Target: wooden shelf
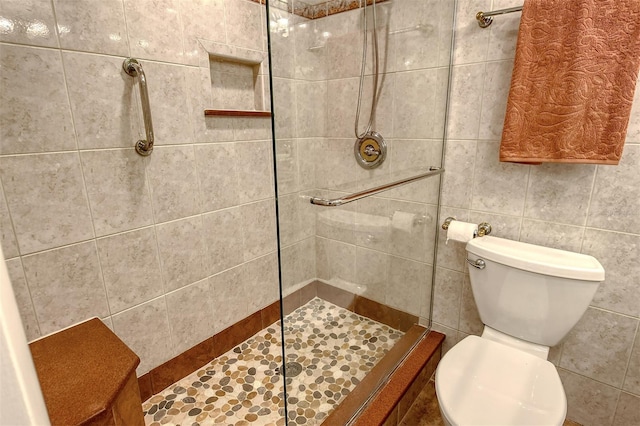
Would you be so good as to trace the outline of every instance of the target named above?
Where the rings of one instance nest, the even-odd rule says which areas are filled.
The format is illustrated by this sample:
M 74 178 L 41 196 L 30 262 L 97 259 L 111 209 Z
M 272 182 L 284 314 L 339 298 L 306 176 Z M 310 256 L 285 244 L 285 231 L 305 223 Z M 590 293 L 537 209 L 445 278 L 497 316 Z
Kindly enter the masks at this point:
M 223 109 L 225 110 L 215 109 L 204 109 L 204 116 L 225 116 L 248 117 L 271 117 L 271 111 L 240 110 L 231 110 Z

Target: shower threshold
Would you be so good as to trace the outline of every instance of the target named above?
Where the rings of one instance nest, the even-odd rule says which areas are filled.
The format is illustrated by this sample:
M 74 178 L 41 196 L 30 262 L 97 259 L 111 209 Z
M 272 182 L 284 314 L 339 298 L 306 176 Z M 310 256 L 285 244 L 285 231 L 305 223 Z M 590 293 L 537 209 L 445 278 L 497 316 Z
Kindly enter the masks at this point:
M 288 396 L 288 424 L 319 425 L 363 379 L 403 335 L 400 331 L 349 311 L 317 297 L 284 317 L 286 365 L 297 362 L 301 373 L 292 377 L 285 368 Z M 280 373 L 282 359 L 280 325 L 278 321 L 143 403 L 146 425 L 213 424 L 228 425 L 285 425 L 283 393 L 284 382 Z

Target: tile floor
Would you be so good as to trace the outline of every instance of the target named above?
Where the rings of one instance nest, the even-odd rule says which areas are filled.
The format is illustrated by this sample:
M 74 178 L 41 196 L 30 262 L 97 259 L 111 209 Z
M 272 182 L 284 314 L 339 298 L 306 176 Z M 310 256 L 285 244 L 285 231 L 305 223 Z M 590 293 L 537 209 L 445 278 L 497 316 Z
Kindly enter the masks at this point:
M 318 298 L 313 299 L 287 316 L 284 321 L 286 354 L 286 362 L 298 362 L 303 370 L 297 377 L 287 377 L 289 425 L 318 425 L 360 381 L 398 340 L 403 333 Z M 283 383 L 279 374 L 282 357 L 280 342 L 280 322 L 276 322 L 197 371 L 152 397 L 143 403 L 146 425 L 176 425 L 284 425 Z

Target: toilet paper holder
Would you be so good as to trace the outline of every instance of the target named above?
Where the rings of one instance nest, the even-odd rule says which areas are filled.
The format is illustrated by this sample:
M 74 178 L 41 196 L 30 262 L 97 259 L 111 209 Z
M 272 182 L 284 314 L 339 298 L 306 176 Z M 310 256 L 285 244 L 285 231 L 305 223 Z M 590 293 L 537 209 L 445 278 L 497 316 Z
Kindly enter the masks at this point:
M 482 237 L 491 233 L 492 229 L 491 225 L 487 222 L 483 222 L 478 225 L 477 237 Z M 454 217 L 447 217 L 442 225 L 442 230 L 447 230 L 449 227 L 450 223 L 457 219 Z

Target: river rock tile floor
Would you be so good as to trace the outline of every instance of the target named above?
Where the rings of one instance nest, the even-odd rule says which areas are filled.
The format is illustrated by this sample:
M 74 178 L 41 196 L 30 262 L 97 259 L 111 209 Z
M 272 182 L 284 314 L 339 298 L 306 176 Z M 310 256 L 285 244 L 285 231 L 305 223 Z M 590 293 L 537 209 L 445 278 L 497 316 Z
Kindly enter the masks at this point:
M 299 363 L 303 370 L 297 377 L 287 377 L 288 409 L 288 425 L 318 425 L 363 378 L 404 333 L 356 314 L 318 298 L 314 298 L 284 318 L 286 361 Z M 143 403 L 146 424 L 151 426 L 206 425 L 247 425 L 284 426 L 283 382 L 279 373 L 282 362 L 280 325 L 278 321 L 188 376 Z

